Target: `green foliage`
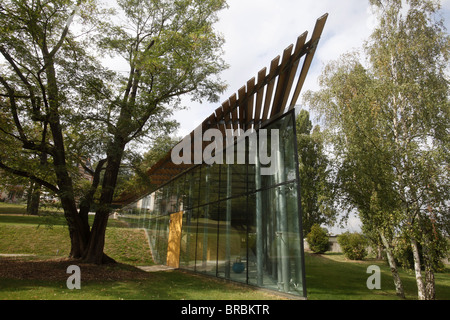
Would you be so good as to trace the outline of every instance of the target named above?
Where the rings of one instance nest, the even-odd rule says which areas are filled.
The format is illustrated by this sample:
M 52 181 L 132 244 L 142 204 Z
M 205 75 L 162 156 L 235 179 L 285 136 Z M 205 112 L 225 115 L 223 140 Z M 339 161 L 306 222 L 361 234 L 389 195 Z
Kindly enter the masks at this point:
M 323 253 L 329 250 L 329 238 L 328 233 L 325 229 L 321 228 L 319 224 L 315 224 L 311 227 L 311 231 L 307 234 L 307 241 L 310 249 L 315 253 Z
M 144 194 L 155 187 L 147 173 L 148 170 L 168 153 L 174 145 L 175 146 L 182 138 L 174 138 L 164 135 L 162 136 L 156 137 L 146 153 L 142 154 L 138 151 L 134 152 L 131 150 L 126 153 L 123 160 L 128 163 L 129 170 L 122 170 L 119 175 L 116 190 L 117 198 L 131 194 Z
M 218 74 L 227 67 L 221 56 L 224 39 L 212 28 L 218 20 L 217 12 L 227 7 L 224 0 L 196 1 L 119 0 L 111 6 L 98 1 L 64 0 L 46 1 L 20 1 L 4 0 L 0 6 L 0 53 L 2 60 L 0 67 L 0 168 L 10 174 L 20 176 L 50 190 L 60 198 L 73 236 L 83 239 L 72 239 L 74 255 L 79 257 L 86 248 L 82 243 L 92 243 L 87 260 L 93 261 L 102 257 L 102 246 L 97 246 L 90 238 L 93 233 L 104 239 L 104 223 L 95 223 L 91 230 L 86 217 L 89 211 L 96 209 L 98 219 L 105 221 L 110 212 L 120 171 L 125 163 L 124 158 L 126 151 L 147 139 L 151 140 L 174 131 L 178 124 L 170 118 L 175 110 L 181 107 L 182 95 L 198 101 L 215 101 L 226 86 Z M 121 59 L 128 65 L 125 70 L 114 65 L 103 66 L 105 55 Z
M 0 135 L 2 146 L 0 151 L 1 165 L 9 173 L 37 181 L 56 192 L 58 179 L 52 167 L 52 158 L 56 152 L 53 140 L 58 138 L 56 132 L 59 127 L 64 126 L 64 152 L 66 169 L 74 180 L 76 197 L 83 197 L 90 189 L 79 169 L 89 160 L 93 172 L 100 160 L 112 155 L 113 150 L 117 155 L 131 141 L 141 138 L 153 138 L 172 132 L 177 125 L 170 117 L 175 109 L 180 107 L 181 96 L 190 95 L 192 99 L 216 101 L 226 85 L 217 75 L 227 67 L 221 57 L 224 39 L 212 29 L 218 18 L 216 13 L 227 6 L 224 0 L 198 1 L 131 1 L 119 0 L 113 10 L 96 1 L 61 1 L 43 2 L 3 1 L 0 10 L 0 51 L 4 62 L 0 66 Z M 124 58 L 130 70 L 119 70 L 113 65 L 110 70 L 100 63 L 105 55 Z M 49 75 L 56 78 L 50 82 Z
M 368 243 L 364 236 L 358 233 L 351 233 L 347 232 L 337 236 L 337 240 L 340 246 L 346 257 L 352 260 L 363 260 L 367 255 L 367 247 Z
M 450 222 L 448 212 L 449 190 L 448 167 L 449 123 L 450 115 L 449 100 L 448 61 L 450 57 L 450 38 L 443 25 L 439 2 L 426 0 L 416 1 L 381 0 L 371 1 L 378 23 L 370 37 L 363 47 L 366 61 L 362 60 L 358 53 L 347 54 L 326 66 L 320 79 L 321 90 L 315 93 L 309 92 L 305 95 L 306 102 L 321 115 L 337 175 L 336 183 L 342 203 L 349 211 L 357 209 L 366 230 L 371 230 L 371 239 L 382 233 L 391 246 L 396 236 L 403 231 L 408 235 L 411 245 L 420 244 L 424 250 L 424 259 L 414 263 L 424 265 L 429 273 L 435 260 L 442 255 L 442 236 L 448 234 Z M 418 274 L 419 287 L 423 278 Z
M 317 224 L 330 223 L 335 219 L 336 211 L 334 207 L 333 186 L 331 182 L 329 162 L 324 150 L 324 143 L 321 130 L 318 125 L 313 128 L 308 111 L 301 110 L 296 121 L 297 145 L 299 164 L 299 174 L 301 189 L 301 201 L 303 213 L 302 222 L 305 234 L 309 233 L 313 224 Z
M 421 264 L 421 269 L 424 270 L 429 266 L 434 272 L 441 272 L 445 270 L 445 265 L 443 261 L 449 253 L 449 241 L 437 233 L 432 232 L 432 243 L 427 243 L 426 247 L 422 244 L 425 240 L 420 238 L 428 238 L 427 235 L 415 235 L 421 240 L 418 244 L 418 249 L 420 260 L 427 262 Z M 393 252 L 396 261 L 399 266 L 407 270 L 414 270 L 414 262 L 413 253 L 408 233 L 404 233 L 395 239 L 395 244 Z

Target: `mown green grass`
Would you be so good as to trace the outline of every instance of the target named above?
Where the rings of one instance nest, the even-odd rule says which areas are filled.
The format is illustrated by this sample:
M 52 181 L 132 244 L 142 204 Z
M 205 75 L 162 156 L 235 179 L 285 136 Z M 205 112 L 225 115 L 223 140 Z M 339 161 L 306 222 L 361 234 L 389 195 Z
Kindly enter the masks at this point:
M 29 254 L 38 256 L 53 257 L 67 257 L 70 252 L 70 241 L 68 227 L 64 224 L 64 220 L 60 216 L 56 224 L 49 225 L 44 217 L 35 216 L 13 215 L 0 215 L 0 254 Z M 119 262 L 137 265 L 151 265 L 153 264 L 145 233 L 141 230 L 125 228 L 118 222 L 113 220 L 109 223 L 112 227 L 107 228 L 105 244 L 105 252 Z
M 80 290 L 70 290 L 66 287 L 66 283 L 61 281 L 49 281 L 5 279 L 0 279 L 0 299 L 7 300 L 183 300 L 272 300 L 281 299 L 280 297 L 254 289 L 241 286 L 216 279 L 208 278 L 174 270 L 176 271 L 153 272 L 150 279 L 142 280 L 96 281 L 82 281 Z
M 384 261 L 371 260 L 365 261 L 349 261 L 342 254 L 330 253 L 323 255 L 316 255 L 310 253 L 306 255 L 305 263 L 308 298 L 312 300 L 393 300 L 401 299 L 396 294 L 392 276 L 389 268 Z M 439 300 L 450 300 L 450 270 L 447 265 L 445 272 L 435 274 L 436 280 L 436 298 Z M 414 273 L 410 270 L 400 270 L 400 276 L 404 287 L 406 298 L 410 300 L 417 299 L 417 288 Z M 369 265 L 379 265 L 381 272 L 381 289 L 368 290 L 366 283 L 367 279 L 371 274 L 366 273 Z
M 68 290 L 65 282 L 51 281 L 0 279 L 0 299 L 18 299 L 27 300 L 42 299 L 46 300 L 59 299 L 82 299 L 86 300 L 121 299 L 130 300 L 134 299 L 147 300 L 181 299 L 196 300 L 244 300 L 275 299 L 280 298 L 248 287 L 228 283 L 221 280 L 175 270 L 176 271 L 154 272 L 149 280 L 96 281 L 82 281 L 82 290 Z M 397 300 L 395 290 L 388 266 L 382 261 L 348 261 L 342 254 L 332 254 L 318 255 L 305 253 L 305 266 L 308 300 Z M 32 254 L 42 258 L 66 257 L 70 251 L 68 230 L 62 217 L 55 217 L 51 226 L 43 222 L 46 217 L 35 217 L 23 215 L 16 207 L 15 215 L 0 215 L 0 254 Z M 153 264 L 145 233 L 141 230 L 125 228 L 120 221 L 111 220 L 106 236 L 105 252 L 119 262 L 133 266 L 148 265 Z M 436 273 L 436 299 L 441 300 L 450 300 L 450 270 L 447 265 L 445 272 Z M 366 273 L 367 267 L 372 264 L 380 265 L 381 271 L 381 290 L 369 290 L 366 285 L 366 281 L 370 274 Z M 407 299 L 417 299 L 417 291 L 414 274 L 410 271 L 401 270 L 400 274 L 404 285 Z M 0 205 L 0 212 L 4 212 L 4 207 Z
M 193 300 L 256 300 L 279 299 L 279 297 L 261 291 L 211 278 L 175 270 L 173 271 L 153 272 L 148 280 L 95 280 L 82 281 L 82 290 L 68 290 L 65 281 L 21 280 L 15 279 L 0 279 L 0 300 L 121 300 L 176 300 L 180 299 Z M 23 215 L 23 210 L 14 210 L 14 214 L 0 214 L 0 254 L 32 254 L 34 257 L 25 257 L 20 259 L 42 259 L 67 257 L 70 250 L 69 234 L 62 217 L 52 217 L 55 219 L 51 225 L 44 223 L 45 217 Z M 111 219 L 106 235 L 105 252 L 119 263 L 127 264 L 131 266 L 148 266 L 153 264 L 146 236 L 143 230 L 125 228 L 122 223 Z

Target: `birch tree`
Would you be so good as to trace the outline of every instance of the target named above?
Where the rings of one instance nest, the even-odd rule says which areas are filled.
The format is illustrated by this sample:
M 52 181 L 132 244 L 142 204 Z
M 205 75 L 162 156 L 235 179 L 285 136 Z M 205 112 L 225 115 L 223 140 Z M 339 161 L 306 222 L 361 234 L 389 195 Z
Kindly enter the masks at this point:
M 396 0 L 376 1 L 371 2 L 379 23 L 363 48 L 368 61 L 351 55 L 329 64 L 325 69 L 321 82 L 323 89 L 316 93 L 310 93 L 306 96 L 309 103 L 323 114 L 330 131 L 336 135 L 333 146 L 340 151 L 337 164 L 343 177 L 353 184 L 359 193 L 353 194 L 344 189 L 344 193 L 351 198 L 360 210 L 365 224 L 394 235 L 400 231 L 407 232 L 414 255 L 414 263 L 419 299 L 434 299 L 434 273 L 436 262 L 446 250 L 443 238 L 448 229 L 448 169 L 449 123 L 448 78 L 449 38 L 439 14 L 439 1 L 412 0 L 404 1 Z M 423 255 L 419 251 L 419 244 L 423 249 Z
M 309 112 L 305 110 L 301 110 L 296 120 L 297 148 L 299 155 L 299 175 L 301 188 L 302 222 L 304 233 L 308 234 L 314 224 L 325 224 L 329 225 L 333 224 L 336 218 L 336 211 L 334 206 L 333 187 L 331 182 L 329 162 L 324 150 L 324 145 L 322 137 L 322 133 L 319 124 L 313 127 L 310 119 Z

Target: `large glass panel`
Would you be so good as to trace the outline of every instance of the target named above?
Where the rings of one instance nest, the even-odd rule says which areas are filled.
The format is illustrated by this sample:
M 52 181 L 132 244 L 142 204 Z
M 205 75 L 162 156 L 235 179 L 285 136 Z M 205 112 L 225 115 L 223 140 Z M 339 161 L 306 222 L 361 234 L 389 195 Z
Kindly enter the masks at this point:
M 288 224 L 287 237 L 286 236 L 289 246 L 290 268 L 290 283 L 289 292 L 303 295 L 305 294 L 304 289 L 305 285 L 303 275 L 304 277 L 304 264 L 303 243 L 303 239 L 301 229 L 301 211 L 299 207 L 299 196 L 298 191 L 299 189 L 297 183 L 293 183 L 286 185 L 282 191 L 286 196 L 286 208 Z
M 197 217 L 198 213 L 198 209 L 189 209 L 184 212 L 183 217 L 182 233 L 181 237 L 180 254 L 180 267 L 188 269 L 194 270 L 195 266 L 196 249 L 197 231 L 197 225 L 198 221 Z
M 303 295 L 301 235 L 299 225 L 300 221 L 298 212 L 297 184 L 294 182 L 258 192 L 249 197 L 249 202 L 251 221 L 249 227 L 249 283 L 255 285 L 290 293 Z
M 202 165 L 201 175 L 198 187 L 199 191 L 198 200 L 198 205 L 200 206 L 206 204 L 204 203 L 209 203 L 210 192 L 208 184 L 209 184 L 210 176 L 210 166 L 206 165 Z
M 220 192 L 219 199 L 225 199 L 231 197 L 239 196 L 245 194 L 247 191 L 247 164 L 225 164 L 221 165 L 220 172 Z M 217 174 L 219 173 L 217 170 Z
M 142 225 L 142 221 L 141 221 L 143 216 L 142 203 L 142 199 L 141 199 L 137 201 L 136 207 L 136 211 L 138 216 L 137 218 L 138 223 L 138 227 L 139 229 Z
M 171 188 L 170 184 L 169 184 L 160 189 L 162 190 L 161 194 L 160 213 L 162 215 L 166 215 L 169 213 L 170 203 L 170 194 Z
M 146 228 L 148 224 L 150 217 L 150 200 L 151 200 L 150 196 L 145 196 L 147 197 L 142 198 L 142 210 L 141 210 L 143 214 L 140 221 L 140 227 L 142 228 Z
M 284 127 L 280 129 L 280 141 L 283 141 L 282 148 L 284 156 L 284 175 L 283 180 L 288 181 L 297 180 L 298 164 L 298 157 L 296 145 L 297 144 L 296 139 L 294 127 L 295 127 L 295 120 L 294 113 L 291 114 L 284 117 Z
M 198 206 L 200 182 L 201 176 L 200 177 L 201 170 L 201 166 L 198 166 L 186 173 L 185 189 L 184 193 L 186 194 L 186 200 L 184 204 L 186 205 L 186 208 L 192 208 Z
M 209 204 L 199 208 L 199 215 L 197 239 L 196 269 L 198 271 L 216 276 L 217 254 L 217 239 L 218 221 L 212 218 L 213 216 L 217 217 L 217 203 L 213 204 Z M 210 213 L 216 213 L 213 215 Z
M 225 164 L 220 166 L 219 175 L 220 179 L 220 183 L 219 186 L 220 190 L 219 199 L 225 199 L 229 197 L 231 197 L 231 185 L 227 183 L 227 181 L 232 178 L 231 177 L 232 172 L 231 165 Z
M 247 226 L 248 222 L 247 207 L 247 196 L 242 197 L 234 198 L 232 200 L 231 226 L 230 231 L 230 260 L 231 268 L 230 279 L 242 282 L 247 282 Z
M 231 179 L 232 177 L 231 186 L 231 194 L 233 197 L 237 196 L 241 196 L 247 192 L 247 165 L 243 164 L 237 164 L 231 166 L 232 170 L 232 172 Z
M 277 184 L 296 179 L 296 168 L 295 139 L 296 139 L 293 128 L 293 115 L 292 113 L 285 116 L 279 120 L 271 124 L 266 128 L 267 132 L 266 136 L 260 133 L 259 134 L 259 147 L 261 147 L 261 139 L 267 137 L 267 143 L 262 145 L 266 147 L 259 148 L 258 152 L 259 160 L 263 160 L 261 165 L 262 179 L 262 187 L 269 187 Z M 278 130 L 278 139 L 275 139 L 276 137 L 274 130 Z M 270 161 L 266 165 L 264 161 Z M 262 159 L 265 155 L 267 159 Z
M 191 216 L 192 212 L 191 209 L 190 209 L 183 211 L 182 226 L 181 238 L 180 245 L 180 268 L 186 268 L 189 263 L 189 251 L 190 243 L 189 229 Z
M 174 181 L 175 183 L 177 195 L 177 202 L 178 200 L 177 206 L 178 212 L 186 209 L 187 200 L 186 197 L 186 175 L 182 175 L 179 177 Z
M 153 253 L 154 253 L 155 262 L 159 264 L 166 264 L 167 252 L 167 248 L 169 233 L 169 218 L 168 214 L 163 216 L 156 217 L 157 221 L 156 239 Z
M 220 165 L 213 164 L 215 165 L 205 165 L 202 167 L 202 171 L 200 191 L 199 205 L 203 205 L 209 203 L 217 201 L 219 199 L 220 189 L 219 191 L 220 177 Z
M 250 194 L 248 200 L 248 218 L 249 222 L 248 227 L 248 280 L 251 285 L 263 286 L 264 282 L 263 279 L 264 261 L 267 260 L 265 246 L 265 241 L 266 235 L 264 232 L 262 216 L 262 203 L 261 192 Z
M 156 216 L 160 215 L 162 211 L 161 210 L 163 198 L 164 190 L 163 188 L 162 188 L 155 191 L 154 200 L 154 209 L 153 211 L 155 216 Z
M 218 265 L 218 276 L 242 282 L 246 282 L 247 274 L 246 270 L 247 258 L 247 197 L 243 196 L 226 200 L 222 202 L 220 207 L 221 215 L 221 225 L 219 235 L 219 251 L 223 257 Z
M 231 198 L 230 200 L 220 201 L 218 204 L 218 239 L 217 276 L 222 277 L 229 278 L 230 268 L 230 263 L 229 265 L 230 257 L 229 232 L 230 227 L 231 215 Z
M 183 211 L 183 218 L 180 249 L 180 267 L 241 282 L 303 296 L 304 282 L 303 259 L 297 179 L 297 155 L 295 154 L 294 113 L 290 113 L 267 127 L 269 133 L 266 147 L 258 150 L 258 157 L 260 152 L 268 152 L 265 158 L 271 160 L 269 164 L 248 163 L 255 154 L 246 154 L 247 164 L 199 165 L 152 194 L 131 205 L 127 209 L 128 216 L 134 216 L 135 226 L 148 228 L 152 250 L 156 263 L 166 264 L 169 229 L 169 213 Z M 274 143 L 275 151 L 271 153 L 272 139 L 271 129 L 278 129 L 279 137 Z M 269 173 L 262 174 L 263 169 L 273 166 Z
M 178 200 L 179 195 L 177 183 L 177 180 L 176 180 L 171 183 L 170 197 L 169 206 L 169 213 L 175 213 L 180 211 L 179 202 L 179 198 Z
M 192 191 L 193 189 L 192 196 L 192 201 L 193 207 L 195 207 L 199 206 L 200 194 L 201 187 L 202 185 L 201 180 L 202 182 L 202 166 L 199 166 L 192 170 L 192 176 L 193 186 Z
M 156 216 L 154 216 L 148 226 L 148 237 L 149 235 L 151 249 L 154 257 L 156 256 L 156 246 L 158 230 L 159 220 Z

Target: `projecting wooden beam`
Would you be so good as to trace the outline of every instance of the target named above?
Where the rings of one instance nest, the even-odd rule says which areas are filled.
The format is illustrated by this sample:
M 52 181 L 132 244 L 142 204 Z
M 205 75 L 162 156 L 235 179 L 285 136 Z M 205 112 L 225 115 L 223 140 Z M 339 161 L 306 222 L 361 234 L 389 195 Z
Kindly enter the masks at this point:
M 295 89 L 294 94 L 291 101 L 289 109 L 294 108 L 296 104 L 307 75 L 317 47 L 318 42 L 321 36 L 326 21 L 329 14 L 325 14 L 317 20 L 310 42 L 309 40 L 309 50 L 306 55 L 300 75 L 299 80 Z

